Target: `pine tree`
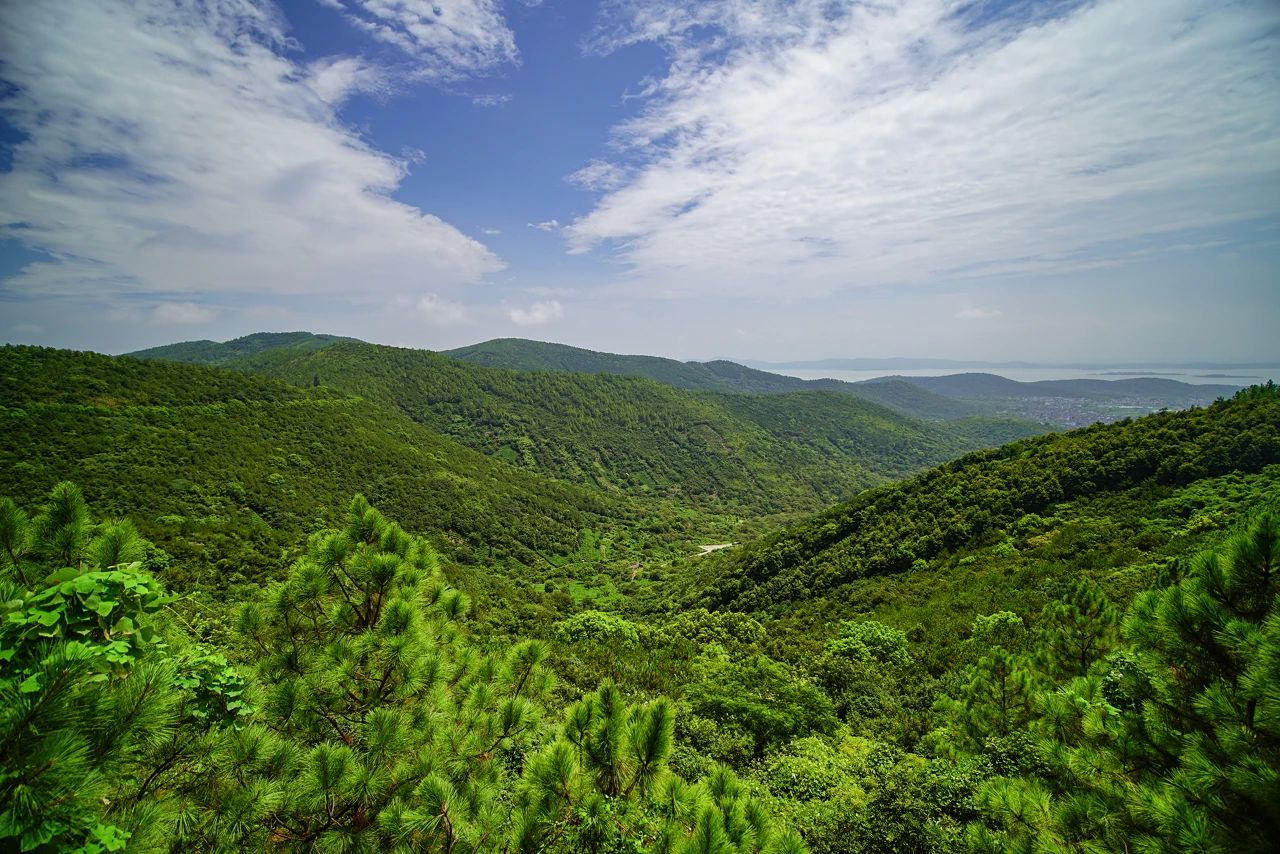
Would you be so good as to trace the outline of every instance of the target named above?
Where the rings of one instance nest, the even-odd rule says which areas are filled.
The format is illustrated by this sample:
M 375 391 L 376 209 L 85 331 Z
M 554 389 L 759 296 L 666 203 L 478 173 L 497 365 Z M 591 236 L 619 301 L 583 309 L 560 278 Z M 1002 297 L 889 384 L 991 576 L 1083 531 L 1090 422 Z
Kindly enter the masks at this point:
M 80 490 L 70 483 L 59 483 L 50 494 L 48 504 L 32 523 L 10 499 L 0 499 L 0 542 L 4 555 L 0 584 L 3 617 L 0 621 L 0 843 L 26 851 L 46 846 L 90 851 L 121 850 L 129 837 L 130 814 L 118 809 L 108 816 L 116 781 L 137 775 L 153 749 L 174 723 L 181 696 L 175 685 L 176 663 L 162 653 L 150 622 L 165 600 L 161 586 L 134 563 L 119 565 L 140 552 L 135 531 L 125 523 L 94 530 Z
M 1046 606 L 1040 618 L 1041 636 L 1039 647 L 1044 671 L 1055 678 L 1067 678 L 1086 675 L 1110 652 L 1116 642 L 1119 624 L 1119 615 L 1100 587 L 1089 578 L 1081 578 L 1063 599 Z
M 1269 850 L 1280 829 L 1280 565 L 1280 522 L 1267 514 L 1216 551 L 1200 556 L 1179 584 L 1141 594 L 1122 623 L 1128 647 L 1105 660 L 1106 674 L 1077 677 L 1044 698 L 1042 716 L 1036 726 L 1045 736 L 1041 752 L 1048 769 L 1038 778 L 998 778 L 984 787 L 979 799 L 996 827 L 972 827 L 972 841 L 980 850 L 1111 850 L 1248 852 Z

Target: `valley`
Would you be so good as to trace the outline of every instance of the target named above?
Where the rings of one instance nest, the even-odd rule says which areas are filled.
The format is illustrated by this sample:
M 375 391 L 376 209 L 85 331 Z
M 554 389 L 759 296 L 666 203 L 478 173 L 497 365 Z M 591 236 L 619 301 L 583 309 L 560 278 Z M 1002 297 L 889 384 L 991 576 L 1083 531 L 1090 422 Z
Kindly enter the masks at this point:
M 753 830 L 760 851 L 873 852 L 898 839 L 910 851 L 983 850 L 1037 838 L 1104 846 L 1138 836 L 1162 845 L 1183 831 L 1144 810 L 1142 798 L 1180 798 L 1178 813 L 1200 815 L 1211 843 L 1245 851 L 1264 825 L 1221 821 L 1217 805 L 1173 785 L 1193 747 L 1178 747 L 1159 765 L 1098 780 L 1078 776 L 1071 762 L 1118 762 L 1113 745 L 1160 688 L 1162 662 L 1180 654 L 1138 629 L 1169 596 L 1203 595 L 1227 609 L 1243 607 L 1202 585 L 1211 565 L 1248 585 L 1280 552 L 1280 395 L 1263 385 L 1199 406 L 1060 432 L 999 411 L 1006 401 L 1083 400 L 1086 407 L 1121 406 L 1130 394 L 1184 394 L 1155 380 L 1028 385 L 969 375 L 819 387 L 737 373 L 753 390 L 702 387 L 729 368 L 590 354 L 590 371 L 577 371 L 582 352 L 522 345 L 520 368 L 300 333 L 178 345 L 125 358 L 21 346 L 0 349 L 0 496 L 0 536 L 10 571 L 30 580 L 65 553 L 83 584 L 162 584 L 165 609 L 125 594 L 92 593 L 113 626 L 153 626 L 168 646 L 129 640 L 138 665 L 181 673 L 165 712 L 180 740 L 146 746 L 121 731 L 112 772 L 164 780 L 162 792 L 92 818 L 145 843 L 144 816 L 157 809 L 191 845 L 301 846 L 321 826 L 350 839 L 391 838 L 354 823 L 322 819 L 284 784 L 291 765 L 246 767 L 257 818 L 227 836 L 213 818 L 233 808 L 217 768 L 191 752 L 194 732 L 221 751 L 264 733 L 317 762 L 335 734 L 350 741 L 353 774 L 377 761 L 359 728 L 379 714 L 449 716 L 412 750 L 450 768 L 447 780 L 399 765 L 392 775 L 450 787 L 417 797 L 474 802 L 457 833 L 535 835 L 548 850 L 589 850 L 587 811 L 608 806 L 616 839 L 687 839 L 738 814 L 773 817 Z M 44 593 L 14 591 L 9 627 L 47 618 L 94 639 L 74 603 L 41 612 Z M 555 751 L 614 737 L 588 721 L 620 703 L 633 730 L 625 756 Z M 1258 642 L 1203 670 L 1204 691 L 1269 665 Z M 645 794 L 612 792 L 597 774 L 647 775 L 673 799 L 688 798 L 687 819 Z M 391 822 L 404 798 L 307 783 Z M 1186 708 L 1145 736 L 1154 751 L 1205 723 Z M 10 627 L 2 648 L 37 678 L 38 637 Z M 1055 702 L 1106 712 L 1102 731 L 1062 728 Z M 539 790 L 556 761 L 574 785 L 519 809 L 497 805 Z M 1007 804 L 1033 795 L 1056 804 L 1031 827 L 1008 819 Z M 59 822 L 73 829 L 99 808 L 72 799 Z M 466 751 L 507 756 L 508 770 L 495 775 Z M 1213 761 L 1234 769 L 1249 759 L 1223 743 Z M 414 667 L 443 667 L 430 700 Z M 400 611 L 436 640 L 389 627 Z M 375 662 L 391 694 L 364 695 Z M 1243 784 L 1228 790 L 1252 811 L 1261 796 Z M 304 702 L 305 717 L 279 718 L 281 703 Z M 33 730 L 17 729 L 35 756 L 45 748 Z M 1071 812 L 1086 803 L 1103 821 L 1081 821 Z M 437 822 L 413 838 L 447 840 Z M 574 844 L 551 840 L 552 827 L 570 828 Z M 296 644 L 305 658 L 279 657 L 281 642 Z M 707 813 L 708 791 L 729 794 Z

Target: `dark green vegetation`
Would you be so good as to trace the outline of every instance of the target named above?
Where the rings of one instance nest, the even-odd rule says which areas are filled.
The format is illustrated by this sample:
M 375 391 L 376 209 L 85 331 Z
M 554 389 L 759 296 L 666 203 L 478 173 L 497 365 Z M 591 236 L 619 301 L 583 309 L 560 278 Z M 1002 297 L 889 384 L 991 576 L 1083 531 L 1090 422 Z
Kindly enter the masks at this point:
M 764 535 L 679 493 L 544 477 L 588 442 L 634 423 L 660 436 L 638 456 L 675 472 L 709 463 L 677 457 L 676 428 L 625 406 L 634 391 L 649 409 L 694 400 L 704 417 L 757 430 L 760 466 L 774 450 L 909 472 L 911 457 L 871 457 L 915 426 L 907 452 L 936 433 L 838 394 L 696 395 L 632 378 L 562 375 L 532 392 L 513 387 L 532 374 L 449 368 L 444 357 L 343 343 L 304 353 L 268 349 L 235 364 L 274 377 L 15 347 L 2 352 L 0 489 L 19 503 L 0 502 L 0 692 L 0 845 L 31 850 L 672 851 L 1264 851 L 1280 829 L 1280 531 L 1280 391 L 1260 386 L 1209 407 L 1026 440 L 965 456 Z M 520 466 L 463 446 L 464 434 L 513 428 L 568 431 Z M 704 558 L 689 555 L 699 536 L 743 543 Z M 94 525 L 66 478 L 78 479 L 105 521 Z
M 726 767 L 693 786 L 668 770 L 675 710 L 667 699 L 633 705 L 610 682 L 550 716 L 554 681 L 543 642 L 531 641 L 489 651 L 467 631 L 468 597 L 442 581 L 434 551 L 356 498 L 341 529 L 319 531 L 283 579 L 241 607 L 234 638 L 223 651 L 198 642 L 165 613 L 169 601 L 145 560 L 146 547 L 128 522 L 93 525 L 78 489 L 64 482 L 34 519 L 8 499 L 0 500 L 4 617 L 0 631 L 0 841 L 22 850 L 150 850 L 445 851 L 619 850 L 622 843 L 660 852 L 799 852 L 804 847 L 791 832 L 777 827 Z
M 907 417 L 929 420 L 946 420 L 984 414 L 983 407 L 933 393 L 899 380 L 891 380 L 873 385 L 850 383 L 833 379 L 806 380 L 754 369 L 730 361 L 688 362 L 649 356 L 609 354 L 557 344 L 518 339 L 497 339 L 444 352 L 448 356 L 480 365 L 526 371 L 573 372 L 644 377 L 672 386 L 694 390 L 759 394 L 781 394 L 808 391 L 841 392 L 885 406 Z
M 783 611 L 862 578 L 901 572 L 967 544 L 998 536 L 1013 524 L 1036 525 L 1034 514 L 1050 514 L 1064 502 L 1146 488 L 1154 493 L 1205 478 L 1236 472 L 1253 474 L 1280 460 L 1280 415 L 1274 400 L 1240 400 L 1220 402 L 1206 409 L 1153 415 L 1137 421 L 1095 426 L 1067 434 L 1031 438 L 967 456 L 939 467 L 904 484 L 870 490 L 807 521 L 760 540 L 748 549 L 715 561 L 715 570 L 699 574 L 707 601 L 741 609 Z
M 227 365 L 241 358 L 270 349 L 285 349 L 297 352 L 305 352 L 326 347 L 336 343 L 358 340 L 345 337 L 304 332 L 288 332 L 284 333 L 257 333 L 224 342 L 205 340 L 184 342 L 141 350 L 130 354 L 136 358 L 183 362 L 215 366 Z
M 5 492 L 39 495 L 61 478 L 85 483 L 90 500 L 105 513 L 137 515 L 145 533 L 184 560 L 224 540 L 247 540 L 220 561 L 209 561 L 220 582 L 259 578 L 266 565 L 300 534 L 331 521 L 352 494 L 360 490 L 419 530 L 431 530 L 463 551 L 498 552 L 534 563 L 538 551 L 571 552 L 577 547 L 581 530 L 623 511 L 602 496 L 529 475 L 468 450 L 390 410 L 330 390 L 305 388 L 196 366 L 116 358 L 36 348 L 0 349 L 0 427 L 7 438 L 0 453 Z
M 690 392 L 644 379 L 606 374 L 526 372 L 480 367 L 425 351 L 346 342 L 310 352 L 272 349 L 234 363 L 235 368 L 301 385 L 323 385 L 343 390 L 403 414 L 470 447 L 538 473 L 624 495 L 657 496 L 740 515 L 814 509 L 891 478 L 899 477 L 993 442 L 1012 432 L 1029 433 L 1025 425 L 966 421 L 960 429 L 914 421 L 857 398 L 831 393 L 755 396 Z
M 806 380 L 767 372 L 725 361 L 683 362 L 646 356 L 624 356 L 520 339 L 498 339 L 446 352 L 450 356 L 479 364 L 527 370 L 609 373 L 642 376 L 682 388 L 766 394 L 819 390 L 841 392 L 877 403 L 909 417 L 930 420 L 949 420 L 976 415 L 1066 426 L 1080 426 L 1154 411 L 1206 405 L 1237 390 L 1237 386 L 1189 384 L 1160 378 L 1138 378 L 1119 380 L 1067 380 L 1019 382 L 991 374 L 971 373 L 932 377 L 890 376 L 854 383 L 829 378 Z M 797 364 L 793 367 L 839 369 L 840 359 L 827 363 Z M 870 364 L 892 370 L 895 364 L 912 360 L 866 360 Z M 933 367 L 948 367 L 941 361 Z

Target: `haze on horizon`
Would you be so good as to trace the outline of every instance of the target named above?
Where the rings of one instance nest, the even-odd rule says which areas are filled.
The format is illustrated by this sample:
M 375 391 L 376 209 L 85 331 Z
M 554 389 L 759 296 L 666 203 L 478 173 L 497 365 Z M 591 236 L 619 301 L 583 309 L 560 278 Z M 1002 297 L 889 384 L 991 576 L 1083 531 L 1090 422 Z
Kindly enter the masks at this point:
M 941 0 L 833 4 L 824 0 L 602 0 L 284 0 L 277 4 L 247 0 L 85 0 L 73 3 L 0 3 L 0 340 L 117 352 L 199 337 L 221 340 L 260 330 L 306 329 L 437 351 L 496 337 L 528 337 L 612 352 L 786 362 L 851 356 L 1046 362 L 1280 362 L 1280 5 L 1273 2 Z

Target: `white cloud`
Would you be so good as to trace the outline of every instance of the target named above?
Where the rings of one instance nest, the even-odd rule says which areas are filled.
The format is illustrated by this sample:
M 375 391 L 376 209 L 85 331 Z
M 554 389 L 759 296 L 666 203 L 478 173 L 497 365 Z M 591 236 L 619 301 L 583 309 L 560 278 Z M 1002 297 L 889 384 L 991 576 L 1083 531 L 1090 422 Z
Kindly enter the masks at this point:
M 4 116 L 28 137 L 14 148 L 13 171 L 0 177 L 0 235 L 50 254 L 54 260 L 33 263 L 3 283 L 6 290 L 27 294 L 88 296 L 106 300 L 118 293 L 301 295 L 376 300 L 378 294 L 417 290 L 425 278 L 440 288 L 459 287 L 503 266 L 487 248 L 436 217 L 390 198 L 409 168 L 406 162 L 372 148 L 335 116 L 334 103 L 379 79 L 359 61 L 332 60 L 302 68 L 275 51 L 287 42 L 280 21 L 248 0 L 212 0 L 197 10 L 159 0 L 131 4 L 86 0 L 75 3 L 24 3 L 8 8 L 1 74 L 16 90 L 0 103 Z
M 212 321 L 216 316 L 216 312 L 212 308 L 191 302 L 166 302 L 155 306 L 150 313 L 150 317 L 154 322 L 164 325 L 196 325 Z
M 555 219 L 545 221 L 536 223 L 530 222 L 527 226 L 534 229 L 548 232 L 561 230 L 562 224 Z
M 496 236 L 502 234 L 501 229 L 495 228 L 481 228 L 481 233 L 490 236 Z
M 1045 4 L 1039 20 L 1010 20 L 1031 6 L 1011 5 L 1005 17 L 979 24 L 961 0 L 904 0 L 900 3 L 834 5 L 824 0 L 716 0 L 700 3 L 638 1 L 613 6 L 623 23 L 597 33 L 590 47 L 603 53 L 639 41 L 659 41 L 673 58 L 639 117 L 616 128 L 613 165 L 630 176 L 566 229 L 572 253 L 604 248 L 631 264 L 630 288 L 726 295 L 818 295 L 856 286 L 1054 272 L 1129 261 L 1135 244 L 1161 243 L 1185 232 L 1280 214 L 1280 40 L 1280 7 L 1274 3 L 1173 0 L 1152 4 L 1105 0 L 1082 4 Z M 594 163 L 583 169 L 587 177 L 608 171 Z
M 457 302 L 443 298 L 436 294 L 428 294 L 417 300 L 416 309 L 430 324 L 438 326 L 454 326 L 468 322 L 468 316 L 465 306 Z
M 495 107 L 502 106 L 510 102 L 513 96 L 510 94 L 503 94 L 499 95 L 487 94 L 473 97 L 472 102 L 474 105 L 482 107 Z
M 508 311 L 508 315 L 511 321 L 520 326 L 527 326 L 542 325 L 562 319 L 564 315 L 564 308 L 558 300 L 548 300 L 534 303 L 527 308 L 519 307 L 511 307 Z
M 966 306 L 958 311 L 955 315 L 956 318 L 967 320 L 984 320 L 997 318 L 1002 316 L 1003 312 L 996 308 L 987 308 L 971 306 Z
M 594 160 L 586 166 L 567 176 L 566 181 L 580 188 L 592 191 L 607 191 L 616 189 L 626 183 L 628 176 L 627 170 L 616 164 L 600 160 Z
M 332 0 L 328 5 L 342 10 L 353 25 L 374 38 L 398 48 L 414 59 L 418 76 L 442 80 L 454 80 L 485 72 L 501 64 L 518 61 L 518 53 L 513 34 L 506 24 L 497 0 Z
M 354 93 L 363 92 L 379 94 L 387 92 L 390 87 L 385 71 L 358 57 L 336 56 L 314 61 L 308 65 L 306 79 L 312 89 L 321 100 L 336 107 Z

